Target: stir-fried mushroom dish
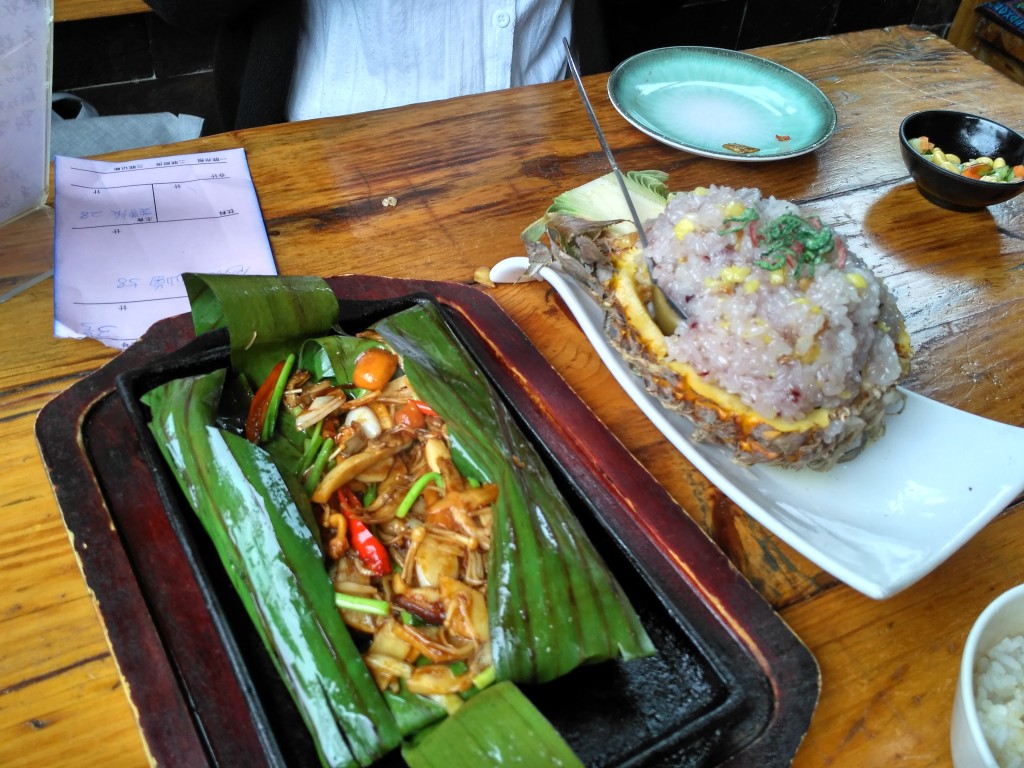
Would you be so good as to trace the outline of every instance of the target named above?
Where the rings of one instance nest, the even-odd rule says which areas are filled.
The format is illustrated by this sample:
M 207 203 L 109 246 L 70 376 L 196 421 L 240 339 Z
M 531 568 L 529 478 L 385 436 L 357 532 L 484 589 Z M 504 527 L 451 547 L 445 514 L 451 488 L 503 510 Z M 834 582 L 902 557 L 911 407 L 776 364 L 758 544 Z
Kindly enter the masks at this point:
M 469 482 L 453 464 L 445 422 L 414 391 L 400 370 L 400 358 L 382 343 L 361 353 L 356 362 L 351 385 L 336 386 L 331 380 L 315 381 L 308 371 L 291 374 L 284 392 L 284 406 L 297 414 L 296 427 L 309 433 L 319 423 L 318 450 L 326 461 L 314 462 L 303 479 L 316 506 L 339 609 L 347 625 L 368 637 L 363 658 L 380 689 L 398 690 L 400 680 L 412 692 L 427 695 L 452 694 L 468 690 L 477 676 L 491 668 L 490 636 L 486 598 L 487 554 L 491 544 L 492 508 L 498 493 L 497 485 Z M 318 478 L 318 468 L 333 460 L 335 466 Z

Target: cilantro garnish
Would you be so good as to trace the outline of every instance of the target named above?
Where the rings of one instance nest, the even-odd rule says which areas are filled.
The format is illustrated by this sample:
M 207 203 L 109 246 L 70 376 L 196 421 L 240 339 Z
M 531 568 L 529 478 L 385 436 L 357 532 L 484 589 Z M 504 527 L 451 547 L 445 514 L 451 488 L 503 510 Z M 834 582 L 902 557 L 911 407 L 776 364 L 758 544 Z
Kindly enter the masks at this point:
M 803 218 L 791 213 L 785 213 L 774 220 L 749 229 L 749 234 L 755 243 L 763 246 L 763 256 L 753 263 L 767 271 L 778 271 L 788 264 L 792 267 L 794 276 L 798 279 L 803 276 L 813 277 L 816 264 L 822 263 L 835 247 L 834 236 L 830 229 L 822 225 L 818 217 Z M 740 232 L 759 219 L 759 215 L 754 208 L 748 207 L 739 215 L 724 219 L 724 223 L 733 225 L 718 231 L 722 235 Z

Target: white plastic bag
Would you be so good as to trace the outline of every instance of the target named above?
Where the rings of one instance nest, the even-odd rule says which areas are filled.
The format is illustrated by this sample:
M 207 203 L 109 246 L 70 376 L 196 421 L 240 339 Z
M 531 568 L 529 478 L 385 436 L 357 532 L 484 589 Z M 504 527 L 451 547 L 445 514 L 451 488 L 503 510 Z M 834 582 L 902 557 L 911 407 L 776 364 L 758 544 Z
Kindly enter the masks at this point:
M 204 119 L 187 114 L 177 115 L 168 112 L 156 113 L 102 116 L 91 104 L 74 94 L 57 93 L 52 96 L 53 103 L 72 101 L 79 102 L 79 111 L 75 117 L 65 119 L 55 109 L 51 116 L 50 156 L 84 157 L 126 149 L 133 149 L 194 139 L 200 135 Z

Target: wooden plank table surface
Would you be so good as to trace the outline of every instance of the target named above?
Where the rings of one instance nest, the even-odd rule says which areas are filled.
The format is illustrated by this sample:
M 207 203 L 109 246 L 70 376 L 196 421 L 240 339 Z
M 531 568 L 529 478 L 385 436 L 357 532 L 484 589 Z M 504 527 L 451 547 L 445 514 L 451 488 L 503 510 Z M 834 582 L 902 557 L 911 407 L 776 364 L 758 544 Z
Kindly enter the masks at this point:
M 1024 342 L 1017 323 L 1024 312 L 1024 197 L 978 214 L 951 214 L 928 203 L 915 191 L 898 156 L 897 129 L 906 113 L 925 107 L 949 107 L 982 114 L 1012 125 L 1019 119 L 1023 88 L 932 34 L 902 26 L 758 49 L 817 83 L 838 109 L 838 127 L 831 141 L 814 154 L 772 163 L 731 163 L 702 158 L 655 143 L 619 118 L 605 94 L 606 75 L 585 80 L 598 115 L 623 169 L 662 168 L 676 190 L 712 183 L 751 187 L 813 207 L 886 279 L 904 310 L 917 355 L 908 388 L 953 406 L 1010 424 L 1024 426 Z M 560 192 L 607 172 L 606 163 L 570 81 L 381 112 L 231 133 L 146 151 L 151 156 L 244 146 L 280 273 L 329 275 L 349 272 L 470 282 L 476 268 L 522 252 L 518 233 Z M 1007 510 L 927 577 L 889 600 L 871 600 L 832 578 L 747 517 L 685 461 L 627 399 L 545 283 L 494 288 L 495 298 L 595 412 L 721 547 L 815 654 L 823 674 L 820 702 L 794 764 L 801 766 L 940 766 L 949 764 L 948 729 L 960 653 L 973 619 L 997 593 L 1021 581 L 1024 514 L 1018 505 Z M 35 444 L 33 424 L 42 405 L 117 354 L 93 340 L 74 341 L 52 337 L 52 282 L 43 281 L 0 305 L 0 442 L 0 765 L 141 765 L 148 756 L 98 614 L 84 584 Z M 30 260 L 52 248 L 52 220 L 43 214 L 0 230 L 7 265 Z

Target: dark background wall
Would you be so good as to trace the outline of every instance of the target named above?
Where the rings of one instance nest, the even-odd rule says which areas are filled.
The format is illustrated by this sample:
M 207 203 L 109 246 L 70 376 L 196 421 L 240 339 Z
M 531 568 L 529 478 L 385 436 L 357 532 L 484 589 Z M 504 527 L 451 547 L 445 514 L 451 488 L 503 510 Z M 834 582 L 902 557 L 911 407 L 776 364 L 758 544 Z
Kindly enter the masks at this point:
M 671 45 L 705 45 L 735 49 L 743 49 L 865 29 L 914 23 L 944 36 L 956 13 L 959 0 L 690 0 L 686 2 L 667 2 L 656 0 L 601 0 L 605 18 L 616 34 L 606 36 L 610 58 L 614 63 L 642 50 Z
M 884 26 L 915 24 L 945 36 L 956 12 L 959 0 L 674 0 L 578 0 L 578 35 L 588 48 L 581 60 L 585 71 L 604 71 L 638 51 L 669 45 L 703 45 L 741 49 Z M 210 67 L 214 36 L 177 31 L 150 13 L 116 17 L 57 23 L 54 32 L 54 92 L 72 92 L 93 104 L 101 115 L 165 112 L 203 116 L 205 135 L 223 130 L 214 105 Z
M 211 65 L 213 46 L 213 31 L 206 35 L 184 32 L 169 26 L 152 13 L 136 14 L 56 23 L 54 27 L 53 91 L 72 93 L 91 103 L 101 115 L 138 114 L 161 112 L 196 115 L 204 118 L 204 135 L 222 131 L 215 109 Z

